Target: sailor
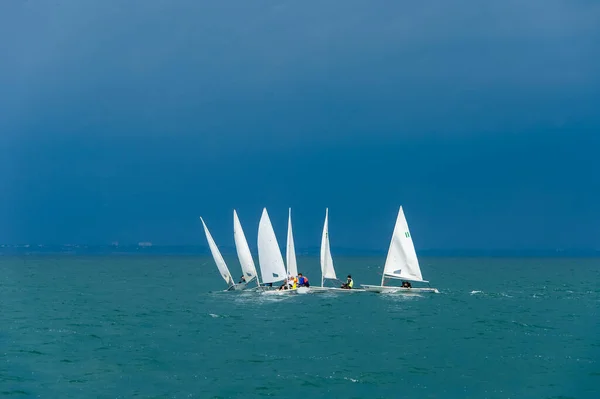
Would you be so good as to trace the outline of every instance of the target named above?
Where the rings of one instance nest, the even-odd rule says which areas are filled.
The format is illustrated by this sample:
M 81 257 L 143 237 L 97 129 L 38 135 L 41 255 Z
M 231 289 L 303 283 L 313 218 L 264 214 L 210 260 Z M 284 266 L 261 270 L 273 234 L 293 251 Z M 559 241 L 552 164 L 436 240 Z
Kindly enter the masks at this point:
M 288 288 L 291 289 L 295 289 L 297 288 L 296 279 L 295 277 L 291 276 L 288 280 Z
M 302 273 L 299 273 L 298 276 L 298 286 L 301 287 L 309 287 L 310 285 L 307 277 L 303 276 Z
M 405 288 L 410 288 L 412 287 L 410 282 L 406 281 L 402 281 L 402 287 Z
M 342 284 L 341 288 L 344 289 L 352 289 L 353 287 L 353 281 L 351 275 L 348 275 L 347 278 L 347 282 Z
M 244 275 L 242 275 L 239 282 L 237 283 L 239 284 L 246 283 L 246 280 Z

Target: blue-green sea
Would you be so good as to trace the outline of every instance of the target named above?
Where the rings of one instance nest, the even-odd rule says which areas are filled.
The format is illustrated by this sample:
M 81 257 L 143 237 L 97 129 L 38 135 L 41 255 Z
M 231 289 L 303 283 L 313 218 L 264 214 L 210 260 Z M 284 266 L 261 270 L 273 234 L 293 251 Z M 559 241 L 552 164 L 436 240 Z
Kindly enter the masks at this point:
M 296 398 L 600 398 L 600 259 L 526 258 L 421 258 L 422 274 L 442 293 L 413 296 L 355 293 L 351 295 L 300 295 L 277 297 L 248 293 L 224 293 L 225 284 L 210 257 L 178 256 L 43 256 L 0 257 L 0 397 L 30 398 L 250 398 L 273 397 Z M 356 284 L 379 284 L 383 257 L 333 257 L 339 278 L 352 272 Z M 301 256 L 298 267 L 315 284 L 321 280 L 317 258 Z M 239 275 L 239 264 L 229 256 L 228 263 L 235 277 Z

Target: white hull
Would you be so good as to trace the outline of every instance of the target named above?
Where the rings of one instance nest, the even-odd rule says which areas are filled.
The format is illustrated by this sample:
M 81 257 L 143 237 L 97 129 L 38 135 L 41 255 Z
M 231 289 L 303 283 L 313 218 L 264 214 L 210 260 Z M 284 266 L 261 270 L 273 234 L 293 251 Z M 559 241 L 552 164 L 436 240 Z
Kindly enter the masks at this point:
M 362 289 L 345 289 L 329 287 L 314 287 L 299 287 L 296 289 L 278 290 L 280 289 L 264 290 L 263 294 L 274 295 L 283 295 L 306 294 L 314 294 L 330 292 L 336 293 L 341 292 L 366 292 Z
M 240 284 L 236 284 L 228 288 L 226 291 L 238 291 L 245 290 L 248 288 L 248 284 L 250 283 L 238 283 Z
M 258 292 L 263 294 L 272 295 L 283 295 L 302 294 L 333 293 L 342 293 L 365 292 L 370 290 L 361 288 L 345 289 L 334 287 L 299 287 L 295 289 L 289 289 L 281 290 L 277 287 L 259 286 L 261 287 L 249 286 L 250 282 L 245 284 L 236 284 L 225 291 L 243 291 L 241 290 Z M 391 287 L 383 287 L 386 289 Z M 377 288 L 382 288 L 380 287 L 374 286 Z
M 364 292 L 365 290 L 360 288 L 346 289 L 344 289 L 336 287 L 312 287 L 312 285 L 309 289 L 313 292 L 317 293 L 326 292 L 342 292 L 346 293 L 357 292 Z
M 299 290 L 295 289 L 288 289 L 284 290 L 274 289 L 276 290 L 271 290 L 263 291 L 262 294 L 267 295 L 281 295 L 279 296 L 288 295 L 297 295 Z
M 267 290 L 263 292 L 264 294 L 273 295 L 285 295 L 302 294 L 306 294 L 314 292 L 312 287 L 299 287 L 295 289 L 290 289 L 278 290 L 280 289 Z
M 264 285 L 260 285 L 262 286 L 255 286 L 250 288 L 249 290 L 254 291 L 260 292 L 267 291 L 274 291 L 278 290 L 279 286 L 275 287 L 276 286 L 271 287 Z
M 440 293 L 436 288 L 408 288 L 402 287 L 384 286 L 362 285 L 360 286 L 366 291 L 380 293 L 393 293 L 408 294 L 431 293 Z

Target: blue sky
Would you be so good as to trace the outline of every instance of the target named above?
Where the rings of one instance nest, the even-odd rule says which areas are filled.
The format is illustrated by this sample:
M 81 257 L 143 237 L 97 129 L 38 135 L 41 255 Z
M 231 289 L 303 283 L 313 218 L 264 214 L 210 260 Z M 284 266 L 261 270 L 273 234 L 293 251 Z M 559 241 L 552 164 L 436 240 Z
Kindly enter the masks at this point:
M 0 3 L 0 166 L 4 172 L 0 178 L 0 242 L 101 243 L 147 241 L 206 245 L 198 216 L 203 216 L 219 245 L 232 245 L 232 208 L 237 208 L 249 239 L 253 242 L 262 207 L 267 205 L 276 230 L 283 240 L 288 206 L 293 208 L 297 247 L 318 246 L 325 207 L 329 206 L 332 247 L 386 248 L 399 205 L 403 204 L 417 248 L 527 249 L 600 248 L 600 164 L 598 160 L 600 117 L 600 3 L 589 1 L 436 1 L 324 1 L 67 1 L 13 1 Z

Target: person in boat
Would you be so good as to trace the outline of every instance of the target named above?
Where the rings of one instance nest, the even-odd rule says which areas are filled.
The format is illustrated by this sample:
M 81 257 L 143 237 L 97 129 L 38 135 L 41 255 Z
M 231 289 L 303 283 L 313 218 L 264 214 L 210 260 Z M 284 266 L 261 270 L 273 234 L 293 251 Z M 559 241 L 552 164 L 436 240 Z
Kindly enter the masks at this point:
M 411 283 L 407 281 L 403 281 L 402 283 L 402 287 L 405 288 L 412 288 Z
M 342 284 L 341 287 L 343 289 L 352 289 L 353 287 L 353 281 L 351 275 L 348 275 L 347 278 L 347 282 Z
M 301 287 L 309 287 L 310 285 L 307 277 L 303 276 L 302 273 L 299 273 L 298 276 L 298 286 Z
M 242 275 L 239 282 L 237 283 L 239 284 L 246 283 L 246 279 L 244 275 Z
M 279 288 L 279 290 L 295 289 L 296 288 L 296 284 L 295 277 L 289 276 Z

